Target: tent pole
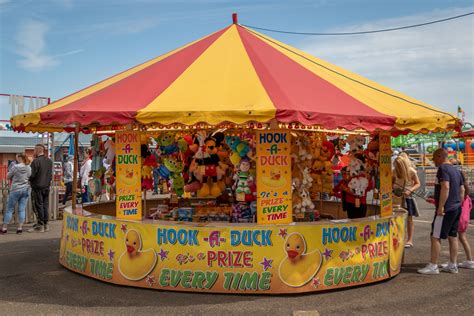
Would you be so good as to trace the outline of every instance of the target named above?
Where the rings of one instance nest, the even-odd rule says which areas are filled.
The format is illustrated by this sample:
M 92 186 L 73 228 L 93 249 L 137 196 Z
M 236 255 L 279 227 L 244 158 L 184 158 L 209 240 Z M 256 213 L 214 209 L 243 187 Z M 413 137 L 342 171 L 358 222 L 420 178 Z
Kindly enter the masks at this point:
M 76 209 L 77 199 L 77 184 L 78 176 L 77 178 L 78 172 L 78 138 L 80 130 L 79 125 L 78 123 L 75 128 L 74 137 L 74 166 L 73 171 L 74 169 L 73 178 L 72 199 L 72 209 L 74 210 Z

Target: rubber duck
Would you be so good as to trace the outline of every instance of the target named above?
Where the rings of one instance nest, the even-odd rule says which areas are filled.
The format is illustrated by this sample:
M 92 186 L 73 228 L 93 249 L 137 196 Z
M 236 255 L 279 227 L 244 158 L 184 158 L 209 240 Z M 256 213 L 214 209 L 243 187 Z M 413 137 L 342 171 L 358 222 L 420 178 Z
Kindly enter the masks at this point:
M 284 246 L 284 250 L 287 256 L 281 261 L 279 268 L 279 276 L 282 282 L 291 287 L 301 287 L 310 281 L 318 272 L 322 264 L 322 256 L 319 250 L 315 250 L 309 253 L 306 253 L 306 243 L 302 234 L 296 232 L 289 235 L 285 241 Z
M 142 241 L 140 233 L 137 231 L 132 229 L 127 231 L 125 238 L 125 242 L 126 250 L 119 256 L 118 265 L 119 271 L 123 277 L 129 280 L 136 281 L 143 279 L 154 269 L 157 261 L 157 257 L 155 251 L 152 249 L 142 250 Z

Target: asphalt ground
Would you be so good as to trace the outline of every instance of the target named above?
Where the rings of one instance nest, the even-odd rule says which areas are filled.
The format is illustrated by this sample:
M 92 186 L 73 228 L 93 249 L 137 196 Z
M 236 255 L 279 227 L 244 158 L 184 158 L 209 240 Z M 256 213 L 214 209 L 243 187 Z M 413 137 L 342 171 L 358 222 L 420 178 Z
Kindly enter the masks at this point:
M 434 276 L 416 274 L 417 269 L 424 266 L 429 259 L 429 236 L 432 218 L 434 211 L 431 206 L 420 200 L 421 216 L 416 218 L 414 248 L 407 249 L 401 274 L 393 279 L 379 283 L 340 290 L 301 295 L 270 296 L 266 295 L 226 295 L 170 292 L 133 288 L 108 284 L 79 275 L 64 268 L 58 262 L 61 221 L 51 223 L 51 231 L 46 233 L 25 233 L 16 236 L 13 226 L 7 235 L 0 236 L 0 315 L 61 314 L 96 315 L 113 314 L 118 315 L 141 314 L 168 315 L 247 315 L 254 312 L 266 315 L 379 315 L 474 315 L 474 270 L 460 269 L 459 274 L 440 273 Z M 444 242 L 440 262 L 447 261 L 449 254 L 446 241 Z M 472 220 L 468 233 L 471 245 L 474 249 L 474 226 Z M 466 258 L 460 246 L 460 261 Z

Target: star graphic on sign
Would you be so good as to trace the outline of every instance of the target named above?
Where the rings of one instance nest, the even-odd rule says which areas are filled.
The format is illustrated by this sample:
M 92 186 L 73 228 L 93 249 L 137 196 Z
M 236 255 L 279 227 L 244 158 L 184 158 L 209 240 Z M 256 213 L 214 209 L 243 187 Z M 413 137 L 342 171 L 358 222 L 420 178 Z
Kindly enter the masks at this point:
M 282 237 L 283 239 L 288 235 L 287 233 L 287 229 L 280 229 L 280 231 L 278 235 Z
M 333 250 L 331 250 L 327 248 L 326 248 L 324 252 L 323 251 L 323 255 L 324 255 L 326 260 L 327 260 L 332 257 L 332 254 Z
M 273 261 L 272 259 L 268 260 L 268 259 L 264 257 L 262 262 L 260 263 L 263 267 L 264 271 L 265 271 L 270 268 L 272 268 L 272 261 Z
M 151 275 L 148 275 L 146 280 L 147 284 L 151 287 L 156 283 L 155 277 Z
M 320 282 L 319 278 L 314 278 L 312 284 L 314 288 L 318 288 L 319 284 L 320 286 Z
M 166 259 L 168 259 L 168 256 L 167 258 L 169 251 L 166 251 L 162 249 L 161 248 L 159 253 L 158 253 L 162 262 L 163 261 Z
M 108 253 L 109 259 L 111 261 L 113 261 L 115 253 L 111 248 Z
M 127 225 L 126 224 L 122 224 L 121 227 L 122 232 L 125 233 L 127 230 Z

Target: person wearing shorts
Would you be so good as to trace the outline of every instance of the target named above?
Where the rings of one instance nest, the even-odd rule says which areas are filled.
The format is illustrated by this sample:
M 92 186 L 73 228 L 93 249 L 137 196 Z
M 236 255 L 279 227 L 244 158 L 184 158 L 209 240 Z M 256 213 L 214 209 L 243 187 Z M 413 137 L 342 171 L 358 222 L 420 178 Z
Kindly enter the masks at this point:
M 458 273 L 457 263 L 458 245 L 458 237 L 457 239 L 459 218 L 461 213 L 461 202 L 464 195 L 464 183 L 460 172 L 448 161 L 448 154 L 446 150 L 439 148 L 433 154 L 433 160 L 438 169 L 436 177 L 435 191 L 436 211 L 432 224 L 431 241 L 431 262 L 423 268 L 418 270 L 418 273 L 425 274 L 439 274 L 438 259 L 441 249 L 441 239 L 448 239 L 449 243 L 450 256 L 450 260 L 447 266 L 442 268 L 442 271 L 452 273 Z

